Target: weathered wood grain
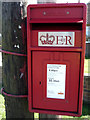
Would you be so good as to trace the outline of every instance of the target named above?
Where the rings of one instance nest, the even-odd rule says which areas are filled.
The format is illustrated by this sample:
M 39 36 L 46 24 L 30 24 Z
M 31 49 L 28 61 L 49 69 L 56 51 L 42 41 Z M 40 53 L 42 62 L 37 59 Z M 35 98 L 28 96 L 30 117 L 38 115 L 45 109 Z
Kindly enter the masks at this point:
M 28 53 L 26 51 L 27 46 L 26 45 L 26 39 L 25 26 L 23 23 L 23 19 L 24 15 L 23 13 L 25 6 L 21 6 L 20 3 L 21 2 L 3 2 L 2 5 L 2 49 L 7 51 L 19 53 L 24 54 Z M 26 95 L 28 94 L 27 79 L 27 58 L 22 56 L 11 55 L 3 53 L 3 63 L 2 76 L 3 78 L 2 85 L 4 88 L 5 92 L 12 94 L 19 95 Z M 33 113 L 30 113 L 28 109 L 28 98 L 16 98 L 5 96 L 5 102 L 6 114 L 6 118 L 32 118 L 33 120 Z M 23 27 L 24 25 L 24 29 Z

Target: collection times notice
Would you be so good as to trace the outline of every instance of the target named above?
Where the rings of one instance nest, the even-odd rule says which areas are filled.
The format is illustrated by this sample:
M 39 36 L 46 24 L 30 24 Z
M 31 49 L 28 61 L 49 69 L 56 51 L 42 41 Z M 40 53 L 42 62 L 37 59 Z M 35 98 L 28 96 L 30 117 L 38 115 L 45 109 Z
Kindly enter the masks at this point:
M 65 87 L 66 73 L 66 65 L 62 64 L 47 64 L 47 98 L 61 99 L 65 99 Z

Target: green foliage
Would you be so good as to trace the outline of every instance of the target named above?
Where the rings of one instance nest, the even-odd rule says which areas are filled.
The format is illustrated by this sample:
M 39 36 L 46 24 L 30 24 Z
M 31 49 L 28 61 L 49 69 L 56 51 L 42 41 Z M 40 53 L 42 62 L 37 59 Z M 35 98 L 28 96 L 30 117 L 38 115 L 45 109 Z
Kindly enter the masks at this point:
M 5 118 L 5 107 L 4 102 L 4 98 L 0 93 L 0 120 L 3 118 Z
M 90 115 L 90 103 L 84 102 L 83 103 L 82 115 Z
M 5 107 L 4 102 L 4 98 L 1 94 L 1 89 L 2 85 L 0 83 L 0 120 L 3 118 L 6 118 L 5 113 Z
M 84 66 L 84 73 L 90 73 L 90 59 L 85 59 Z

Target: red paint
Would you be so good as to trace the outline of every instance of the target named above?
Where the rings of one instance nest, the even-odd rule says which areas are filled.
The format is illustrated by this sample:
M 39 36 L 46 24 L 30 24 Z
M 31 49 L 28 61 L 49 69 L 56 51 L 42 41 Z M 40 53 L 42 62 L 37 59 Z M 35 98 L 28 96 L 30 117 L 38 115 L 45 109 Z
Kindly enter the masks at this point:
M 21 98 L 27 98 L 29 96 L 27 95 L 15 95 L 7 93 L 4 91 L 4 88 L 1 88 L 1 91 L 2 95 L 8 96 L 8 97 Z
M 13 52 L 7 51 L 0 49 L 0 52 L 13 55 L 20 56 L 28 56 L 26 54 L 22 54 Z
M 73 4 L 49 4 L 33 5 L 29 5 L 27 11 L 27 43 L 28 49 L 27 47 L 28 53 L 28 98 L 29 104 L 28 102 L 30 112 L 35 112 L 51 114 L 64 115 L 77 116 L 81 116 L 82 112 L 82 108 L 83 88 L 83 81 L 84 65 L 85 49 L 86 21 L 86 8 L 85 4 L 77 3 Z M 47 87 L 47 64 L 65 64 L 66 66 L 66 73 L 65 94 L 65 99 L 57 99 L 47 98 L 47 93 L 46 95 Z M 38 32 L 75 32 L 75 41 L 74 46 L 70 47 L 62 47 L 38 46 Z M 50 44 L 52 45 L 55 39 L 52 35 L 47 34 L 41 36 L 40 39 L 43 45 L 44 44 Z M 66 39 L 65 44 L 72 44 L 71 40 L 71 36 L 66 36 Z M 57 45 L 59 42 L 59 38 L 60 40 L 62 39 L 57 36 Z M 62 44 L 63 46 L 63 41 L 60 41 Z M 44 40 L 43 39 L 47 39 L 47 42 Z M 57 93 L 60 94 L 64 94 L 62 93 Z M 62 37 L 63 40 L 63 36 L 59 36 Z
M 40 40 L 42 43 L 43 44 L 51 44 L 55 41 L 55 37 L 53 36 L 49 36 L 47 32 L 46 36 L 42 36 L 44 35 L 40 36 Z M 52 41 L 48 39 L 52 38 L 53 40 Z M 43 40 L 43 38 L 45 39 L 47 40 Z
M 80 57 L 80 53 L 70 52 L 41 52 L 33 51 L 32 54 L 32 61 L 33 59 L 32 66 L 33 66 L 32 73 L 33 79 L 32 77 L 33 85 L 33 107 L 35 108 L 46 109 L 66 111 L 72 111 L 77 112 L 78 96 L 78 89 L 79 73 Z M 52 99 L 46 98 L 46 93 L 47 85 L 46 87 L 47 79 L 47 70 L 46 68 L 47 64 L 65 64 L 66 66 L 66 96 L 65 100 L 59 99 Z M 41 80 L 41 86 L 39 83 Z M 75 62 L 77 63 L 79 64 L 75 64 Z M 38 60 L 38 65 L 37 63 Z M 76 80 L 77 78 L 77 82 Z M 68 104 L 67 102 L 68 100 Z

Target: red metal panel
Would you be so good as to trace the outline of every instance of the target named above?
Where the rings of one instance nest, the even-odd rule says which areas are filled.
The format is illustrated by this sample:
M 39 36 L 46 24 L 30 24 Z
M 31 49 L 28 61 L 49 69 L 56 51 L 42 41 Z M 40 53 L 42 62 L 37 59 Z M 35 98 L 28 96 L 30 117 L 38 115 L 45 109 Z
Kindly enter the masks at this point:
M 52 114 L 70 115 L 73 116 L 80 116 L 82 112 L 82 108 L 83 88 L 83 79 L 84 65 L 85 49 L 86 21 L 86 8 L 85 4 L 77 3 L 79 4 L 50 4 L 32 5 L 28 6 L 27 13 L 28 13 L 27 18 L 27 31 L 28 61 L 28 90 L 29 110 L 32 112 L 36 112 Z M 66 69 L 65 90 L 65 98 L 63 99 L 59 99 L 47 98 L 47 64 L 51 64 L 51 65 L 55 64 L 57 65 L 59 64 L 66 65 Z M 54 47 L 48 46 L 39 46 L 38 41 L 38 32 L 61 32 L 74 32 L 75 34 L 75 41 L 74 46 L 69 47 L 67 46 L 61 47 L 63 46 L 57 46 L 59 47 L 53 46 Z
M 82 9 L 83 11 L 82 7 L 77 7 L 79 8 L 73 7 L 67 7 L 63 6 L 65 7 L 61 7 L 57 8 L 59 7 L 55 8 L 57 7 L 53 8 L 55 7 L 51 8 L 41 8 L 31 9 L 31 19 L 36 19 L 37 18 L 41 19 L 46 18 L 82 18 L 83 14 L 82 16 Z
M 79 75 L 80 57 L 80 53 L 72 52 L 33 52 L 32 55 L 32 66 L 33 86 L 33 108 L 45 109 L 66 111 L 77 112 L 78 108 L 77 107 L 78 101 L 78 97 L 79 79 Z M 47 88 L 47 84 L 46 86 L 47 80 L 47 64 L 65 64 L 66 66 L 66 87 L 65 91 L 66 94 L 65 99 L 55 99 L 47 98 L 46 94 Z M 38 60 L 38 65 L 37 63 Z

